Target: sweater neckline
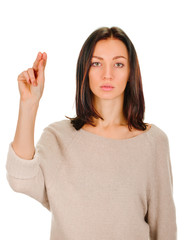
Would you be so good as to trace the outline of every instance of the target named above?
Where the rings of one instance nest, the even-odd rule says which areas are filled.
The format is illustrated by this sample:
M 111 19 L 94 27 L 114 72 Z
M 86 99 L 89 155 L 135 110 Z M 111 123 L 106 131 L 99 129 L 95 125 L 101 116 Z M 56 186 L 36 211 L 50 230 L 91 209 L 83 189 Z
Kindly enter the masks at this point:
M 97 141 L 100 140 L 98 141 L 113 142 L 130 142 L 141 139 L 143 137 L 145 137 L 145 135 L 151 134 L 155 126 L 154 124 L 150 124 L 151 126 L 150 128 L 142 133 L 141 133 L 138 135 L 130 138 L 126 138 L 116 139 L 106 137 L 90 132 L 82 128 L 81 127 L 79 131 L 81 131 L 82 132 L 84 136 L 90 137 Z

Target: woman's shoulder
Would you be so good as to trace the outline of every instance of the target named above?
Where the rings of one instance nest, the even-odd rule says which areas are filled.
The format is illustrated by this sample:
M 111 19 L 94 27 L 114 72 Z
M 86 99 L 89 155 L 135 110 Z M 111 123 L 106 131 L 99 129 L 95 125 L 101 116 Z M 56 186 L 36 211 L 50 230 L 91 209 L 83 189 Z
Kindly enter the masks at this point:
M 151 127 L 152 131 L 150 132 L 153 134 L 151 134 L 158 144 L 163 143 L 167 141 L 168 143 L 168 136 L 166 131 L 161 127 L 160 127 L 157 125 L 153 123 L 152 122 Z
M 60 120 L 53 122 L 49 124 L 48 125 L 46 128 L 53 128 L 60 129 L 68 127 L 70 127 L 70 120 L 66 119 L 61 119 L 63 120 Z
M 66 137 L 68 138 L 69 137 L 76 134 L 76 130 L 75 129 L 72 125 L 70 121 L 71 120 L 65 119 L 61 119 L 63 120 L 56 121 L 51 123 L 47 126 L 43 130 L 54 134 L 55 135 Z
M 70 120 L 65 119 L 61 119 L 63 120 L 56 121 L 49 124 L 44 128 L 39 141 L 39 145 L 43 145 L 46 146 L 46 145 L 50 146 L 51 144 L 55 144 L 55 143 L 60 146 L 64 146 L 66 147 L 72 142 L 75 137 L 77 132 L 70 122 Z

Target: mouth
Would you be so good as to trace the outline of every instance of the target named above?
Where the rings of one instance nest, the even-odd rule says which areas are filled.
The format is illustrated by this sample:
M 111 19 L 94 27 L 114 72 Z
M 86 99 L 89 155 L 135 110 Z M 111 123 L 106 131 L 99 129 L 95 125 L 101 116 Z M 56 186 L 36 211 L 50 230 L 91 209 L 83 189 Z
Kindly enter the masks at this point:
M 104 85 L 106 86 L 101 86 L 101 89 L 106 90 L 111 90 L 115 87 L 108 85 Z

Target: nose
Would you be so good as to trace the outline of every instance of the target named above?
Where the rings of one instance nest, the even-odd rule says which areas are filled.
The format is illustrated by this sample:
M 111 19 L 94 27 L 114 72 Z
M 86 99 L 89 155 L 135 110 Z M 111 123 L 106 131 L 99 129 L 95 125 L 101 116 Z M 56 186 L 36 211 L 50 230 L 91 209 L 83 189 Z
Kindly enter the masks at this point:
M 112 71 L 112 67 L 107 65 L 108 66 L 104 66 L 103 71 L 103 78 L 106 79 L 112 79 L 113 75 L 111 74 L 113 74 Z

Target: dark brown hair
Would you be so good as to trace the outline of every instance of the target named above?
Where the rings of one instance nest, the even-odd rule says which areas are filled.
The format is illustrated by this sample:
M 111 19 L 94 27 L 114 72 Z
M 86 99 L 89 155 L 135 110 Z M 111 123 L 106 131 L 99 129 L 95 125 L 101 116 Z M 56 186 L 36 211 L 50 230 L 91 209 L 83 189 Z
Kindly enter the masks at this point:
M 145 108 L 145 104 L 142 85 L 142 82 L 139 64 L 135 48 L 131 41 L 123 30 L 118 27 L 101 27 L 92 32 L 88 38 L 87 38 L 82 47 L 78 58 L 76 72 L 76 94 L 75 98 L 76 110 L 76 117 L 72 118 L 65 116 L 67 118 L 71 120 L 71 123 L 76 130 L 78 130 L 86 123 L 95 126 L 93 122 L 92 117 L 96 118 L 96 119 L 100 118 L 104 120 L 96 110 L 92 103 L 92 92 L 89 86 L 89 71 L 91 64 L 91 60 L 95 47 L 96 43 L 100 40 L 105 39 L 112 38 L 121 40 L 127 48 L 129 59 L 130 72 L 126 87 L 124 91 L 124 97 L 123 112 L 124 116 L 127 121 L 129 130 L 133 127 L 140 130 L 145 130 L 147 124 L 143 122 Z

